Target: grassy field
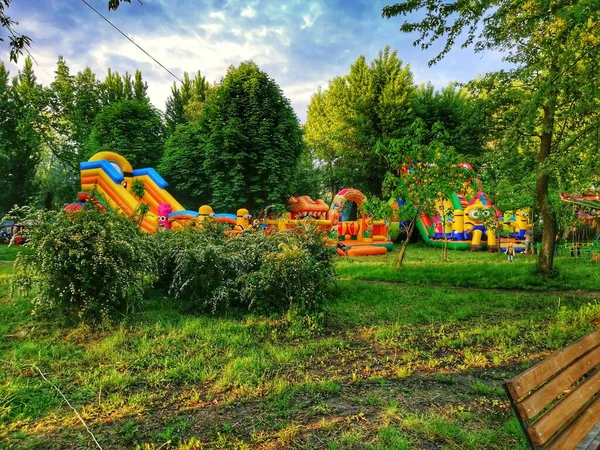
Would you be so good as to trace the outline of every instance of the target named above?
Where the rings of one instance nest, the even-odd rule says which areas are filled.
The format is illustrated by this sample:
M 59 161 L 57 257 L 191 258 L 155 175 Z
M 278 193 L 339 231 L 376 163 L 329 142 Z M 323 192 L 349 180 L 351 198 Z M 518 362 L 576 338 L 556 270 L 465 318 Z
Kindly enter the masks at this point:
M 109 329 L 65 328 L 47 318 L 31 317 L 28 299 L 11 300 L 7 286 L 12 264 L 0 263 L 0 440 L 7 449 L 97 449 L 88 433 L 51 384 L 41 378 L 38 369 L 67 396 L 104 449 L 244 449 L 249 448 L 350 449 L 527 449 L 518 424 L 511 414 L 501 383 L 548 354 L 592 330 L 600 318 L 598 265 L 559 259 L 559 278 L 544 283 L 531 274 L 534 258 L 521 256 L 511 265 L 499 255 L 450 252 L 451 262 L 442 265 L 438 249 L 409 248 L 405 267 L 399 273 L 392 269 L 393 256 L 338 260 L 340 278 L 336 299 L 326 306 L 324 331 L 311 335 L 295 335 L 280 318 L 256 316 L 192 316 L 184 314 L 171 299 L 155 294 L 139 314 Z

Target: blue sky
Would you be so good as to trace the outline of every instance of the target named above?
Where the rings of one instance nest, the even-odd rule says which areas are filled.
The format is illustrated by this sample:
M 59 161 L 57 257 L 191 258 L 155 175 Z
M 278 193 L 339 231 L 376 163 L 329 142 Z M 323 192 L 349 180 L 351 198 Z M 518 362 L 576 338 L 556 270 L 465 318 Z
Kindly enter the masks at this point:
M 394 1 L 342 0 L 289 1 L 263 0 L 143 0 L 143 5 L 133 0 L 131 5 L 125 4 L 116 12 L 107 12 L 107 0 L 87 0 L 170 70 L 181 77 L 184 71 L 195 72 L 200 69 L 211 83 L 220 80 L 229 66 L 251 59 L 276 80 L 290 100 L 300 120 L 304 122 L 311 95 L 321 86 L 325 88 L 332 77 L 347 73 L 351 63 L 361 54 L 372 60 L 387 43 L 396 50 L 405 64 L 409 64 L 417 83 L 431 81 L 438 89 L 451 81 L 467 81 L 479 74 L 506 66 L 498 53 L 475 54 L 470 50 L 453 50 L 443 62 L 429 68 L 426 62 L 434 56 L 433 50 L 425 52 L 412 46 L 413 37 L 399 32 L 400 18 L 390 20 L 381 18 L 381 8 Z M 141 70 L 149 86 L 149 94 L 154 105 L 162 110 L 174 79 L 79 0 L 14 0 L 7 14 L 19 22 L 18 31 L 33 38 L 32 53 L 39 65 L 34 68 L 39 80 L 46 85 L 53 79 L 57 56 L 63 55 L 74 73 L 88 66 L 102 79 L 109 67 L 120 72 Z M 0 58 L 7 63 L 9 52 L 2 51 Z M 16 74 L 17 66 L 7 64 L 12 73 Z

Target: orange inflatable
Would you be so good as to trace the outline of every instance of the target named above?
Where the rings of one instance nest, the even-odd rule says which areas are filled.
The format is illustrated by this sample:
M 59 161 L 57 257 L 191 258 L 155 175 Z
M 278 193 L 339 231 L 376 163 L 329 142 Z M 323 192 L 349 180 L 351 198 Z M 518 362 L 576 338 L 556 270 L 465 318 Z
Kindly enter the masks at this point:
M 384 247 L 380 246 L 362 245 L 364 246 L 358 246 L 352 247 L 348 249 L 346 255 L 349 256 L 362 256 L 373 255 L 386 254 L 388 250 Z

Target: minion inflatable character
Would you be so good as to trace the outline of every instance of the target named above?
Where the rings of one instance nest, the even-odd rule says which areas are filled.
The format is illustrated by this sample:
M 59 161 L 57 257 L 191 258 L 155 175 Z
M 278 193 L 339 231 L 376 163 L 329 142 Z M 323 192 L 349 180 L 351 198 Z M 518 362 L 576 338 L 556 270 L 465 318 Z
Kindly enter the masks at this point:
M 248 210 L 243 208 L 237 210 L 236 215 L 236 224 L 233 229 L 235 231 L 243 231 L 251 228 L 250 219 L 251 221 L 251 216 Z
M 490 207 L 482 204 L 481 200 L 477 200 L 474 204 L 468 206 L 464 211 L 465 218 L 464 225 L 465 237 L 467 233 L 471 235 L 471 251 L 479 251 L 481 248 L 481 242 L 483 237 L 487 237 L 488 241 L 488 244 L 496 246 L 495 237 L 495 233 L 486 234 L 486 224 L 490 223 L 494 218 L 494 210 Z
M 214 218 L 214 213 L 212 207 L 208 205 L 201 205 L 199 209 L 198 221 L 201 223 L 202 222 Z

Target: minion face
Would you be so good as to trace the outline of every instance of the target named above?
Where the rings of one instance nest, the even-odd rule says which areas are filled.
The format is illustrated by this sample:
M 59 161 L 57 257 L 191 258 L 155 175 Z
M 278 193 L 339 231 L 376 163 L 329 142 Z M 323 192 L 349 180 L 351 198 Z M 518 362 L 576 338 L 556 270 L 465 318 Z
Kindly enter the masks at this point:
M 250 223 L 251 215 L 250 215 L 248 210 L 244 208 L 237 210 L 236 215 L 236 226 L 242 229 L 247 229 L 250 227 Z
M 214 216 L 213 208 L 207 205 L 202 205 L 199 209 L 199 221 L 203 221 L 208 219 Z
M 470 206 L 465 209 L 465 214 L 472 223 L 480 225 L 490 221 L 494 218 L 494 212 L 492 208 L 488 206 L 484 205 L 480 201 Z
M 158 222 L 159 230 L 167 229 L 171 229 L 172 225 L 168 219 L 168 215 L 172 212 L 172 208 L 170 204 L 162 203 L 158 207 L 158 214 L 159 212 Z

